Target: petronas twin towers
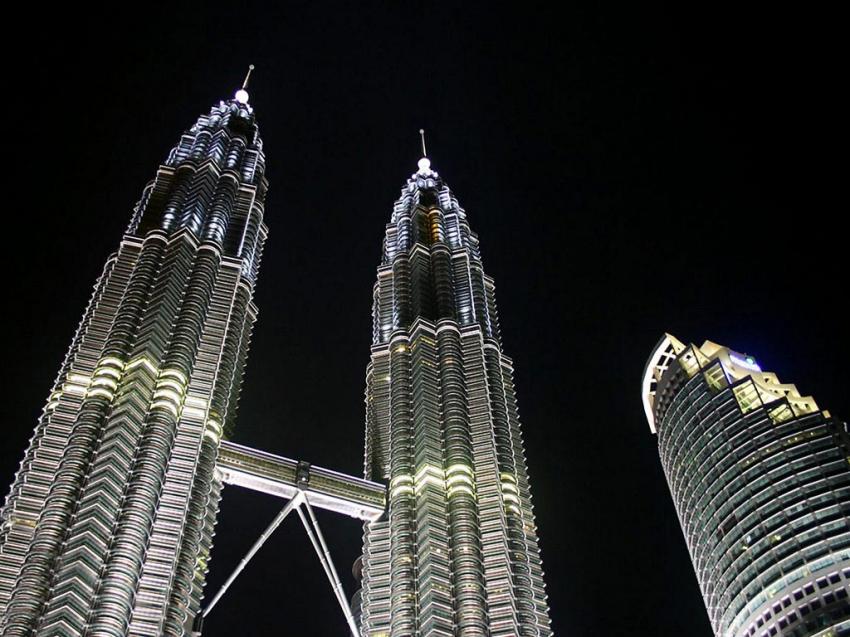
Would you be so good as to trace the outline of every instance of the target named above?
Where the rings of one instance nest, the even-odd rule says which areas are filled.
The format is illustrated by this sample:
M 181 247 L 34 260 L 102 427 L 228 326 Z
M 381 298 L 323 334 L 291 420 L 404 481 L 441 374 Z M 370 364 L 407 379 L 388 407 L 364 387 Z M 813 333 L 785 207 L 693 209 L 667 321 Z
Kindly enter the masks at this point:
M 374 294 L 372 348 L 366 383 L 366 478 L 379 485 L 229 444 L 256 310 L 252 298 L 266 234 L 264 154 L 253 109 L 244 86 L 232 100 L 221 102 L 183 135 L 142 195 L 117 251 L 109 258 L 50 394 L 0 516 L 0 627 L 3 635 L 185 635 L 198 623 L 222 484 L 240 484 L 290 498 L 307 526 L 301 507 L 322 506 L 365 519 L 360 613 L 348 626 L 363 637 L 551 635 L 538 543 L 509 359 L 501 349 L 493 280 L 483 272 L 477 239 L 457 201 L 425 158 L 404 189 L 388 224 Z M 316 525 L 310 540 L 324 542 Z M 322 561 L 331 580 L 336 570 Z

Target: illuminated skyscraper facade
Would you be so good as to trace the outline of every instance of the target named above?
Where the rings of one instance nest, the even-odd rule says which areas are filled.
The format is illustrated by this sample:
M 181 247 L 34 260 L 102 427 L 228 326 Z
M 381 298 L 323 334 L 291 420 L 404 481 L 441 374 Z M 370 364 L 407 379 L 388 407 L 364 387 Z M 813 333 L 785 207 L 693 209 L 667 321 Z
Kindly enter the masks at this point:
M 221 438 L 233 424 L 256 309 L 252 300 L 264 239 L 265 159 L 253 111 L 244 88 L 233 99 L 216 105 L 183 135 L 142 195 L 118 249 L 108 260 L 50 395 L 0 515 L 0 613 L 3 635 L 181 635 L 197 610 L 204 581 L 221 486 L 214 468 Z
M 781 383 L 773 373 L 763 372 L 752 358 L 712 343 L 689 347 L 667 334 L 649 357 L 643 380 L 642 396 L 651 431 L 657 434 L 661 461 L 688 546 L 714 632 L 719 637 L 833 637 L 850 634 L 850 441 L 846 425 L 819 409 L 813 398 L 800 395 L 794 385 Z
M 387 482 L 389 507 L 385 520 L 365 524 L 362 564 L 362 636 L 545 636 L 551 634 L 537 534 L 513 382 L 513 362 L 502 352 L 493 280 L 484 273 L 476 234 L 471 231 L 464 211 L 425 157 L 396 202 L 387 228 L 373 301 L 373 342 L 366 384 L 365 477 Z

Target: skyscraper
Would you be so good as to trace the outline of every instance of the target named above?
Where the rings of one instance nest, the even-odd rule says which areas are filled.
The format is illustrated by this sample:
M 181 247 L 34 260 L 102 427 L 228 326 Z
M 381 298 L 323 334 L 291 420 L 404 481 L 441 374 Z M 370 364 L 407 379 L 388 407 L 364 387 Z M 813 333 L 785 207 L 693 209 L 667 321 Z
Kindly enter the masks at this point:
M 233 425 L 256 307 L 251 303 L 264 240 L 265 160 L 253 110 L 244 86 L 233 99 L 217 104 L 184 133 L 141 196 L 118 250 L 109 257 L 43 411 L 0 516 L 0 619 L 3 635 L 57 634 L 70 635 L 181 635 L 197 609 L 204 582 L 221 485 L 214 473 L 219 440 Z
M 685 344 L 666 334 L 650 355 L 643 378 L 642 399 L 651 431 L 657 434 L 661 460 L 715 634 L 724 637 L 812 636 L 831 637 L 850 634 L 850 441 L 846 425 L 820 409 L 811 397 L 801 396 L 794 385 L 781 383 L 774 373 L 763 372 L 754 359 L 708 341 L 700 347 Z
M 366 523 L 362 564 L 362 634 L 374 637 L 395 635 L 449 636 L 498 635 L 543 636 L 551 634 L 537 535 L 513 382 L 513 363 L 502 351 L 493 280 L 483 272 L 479 243 L 454 195 L 424 157 L 396 202 L 386 232 L 373 298 L 373 343 L 367 372 L 365 470 L 367 479 L 387 481 L 389 506 L 386 520 Z

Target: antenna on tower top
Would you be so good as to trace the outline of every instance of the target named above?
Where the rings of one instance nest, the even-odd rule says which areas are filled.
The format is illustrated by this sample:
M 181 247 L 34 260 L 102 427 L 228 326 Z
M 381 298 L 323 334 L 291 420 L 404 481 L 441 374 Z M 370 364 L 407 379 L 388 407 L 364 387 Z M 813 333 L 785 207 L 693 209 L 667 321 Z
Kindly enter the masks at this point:
M 242 90 L 247 90 L 248 85 L 251 74 L 255 67 L 253 64 L 250 64 L 242 86 Z
M 425 133 L 424 129 L 419 129 L 420 136 L 421 138 L 421 142 L 423 157 L 427 157 L 427 154 L 425 142 Z

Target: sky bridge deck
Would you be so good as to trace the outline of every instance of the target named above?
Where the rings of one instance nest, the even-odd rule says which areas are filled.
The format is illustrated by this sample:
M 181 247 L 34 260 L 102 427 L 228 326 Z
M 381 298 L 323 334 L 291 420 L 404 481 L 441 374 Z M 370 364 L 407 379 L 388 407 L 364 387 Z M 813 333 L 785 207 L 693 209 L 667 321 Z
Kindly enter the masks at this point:
M 239 486 L 292 500 L 300 490 L 312 506 L 369 521 L 377 520 L 384 514 L 386 506 L 386 489 L 384 485 L 272 454 L 226 441 L 221 444 L 217 466 L 226 484 Z

